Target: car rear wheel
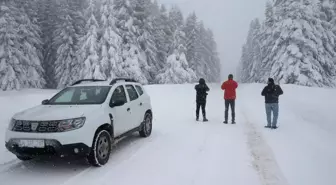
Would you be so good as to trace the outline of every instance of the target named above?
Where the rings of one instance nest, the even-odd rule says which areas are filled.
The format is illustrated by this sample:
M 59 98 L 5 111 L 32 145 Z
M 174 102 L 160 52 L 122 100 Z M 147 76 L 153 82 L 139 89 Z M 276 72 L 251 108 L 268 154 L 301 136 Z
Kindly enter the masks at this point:
M 144 119 L 141 130 L 139 132 L 140 136 L 143 137 L 147 137 L 151 135 L 152 129 L 152 115 L 150 113 L 146 113 L 144 117 Z
M 105 165 L 108 161 L 110 156 L 112 145 L 112 138 L 109 132 L 105 130 L 100 130 L 95 136 L 94 138 L 93 145 L 91 148 L 91 151 L 89 157 L 88 155 L 88 160 L 91 165 L 99 167 Z

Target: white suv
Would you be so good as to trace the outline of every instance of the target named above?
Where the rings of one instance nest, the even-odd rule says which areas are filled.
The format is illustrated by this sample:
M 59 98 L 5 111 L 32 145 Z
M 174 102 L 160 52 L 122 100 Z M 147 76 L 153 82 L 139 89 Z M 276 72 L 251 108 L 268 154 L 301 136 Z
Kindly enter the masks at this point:
M 109 82 L 104 80 L 88 79 L 80 80 L 59 92 L 49 100 L 42 101 L 42 105 L 37 106 L 18 113 L 13 116 L 6 133 L 5 145 L 8 150 L 16 155 L 20 160 L 29 160 L 39 155 L 76 155 L 87 157 L 88 161 L 94 166 L 102 166 L 108 162 L 112 146 L 116 141 L 135 132 L 139 132 L 140 136 L 145 137 L 151 136 L 152 128 L 152 109 L 149 95 L 145 91 L 142 85 L 131 79 L 119 78 Z

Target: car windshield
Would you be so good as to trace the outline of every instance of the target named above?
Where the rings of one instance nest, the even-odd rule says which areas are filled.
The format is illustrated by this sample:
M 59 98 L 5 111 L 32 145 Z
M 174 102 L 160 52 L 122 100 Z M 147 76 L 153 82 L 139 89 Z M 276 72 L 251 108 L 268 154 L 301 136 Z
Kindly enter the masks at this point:
M 99 104 L 103 103 L 106 99 L 107 95 L 110 90 L 110 86 L 79 86 L 75 87 L 68 87 L 63 90 L 57 94 L 52 98 L 49 100 L 48 104 L 58 104 L 64 105 L 85 104 Z

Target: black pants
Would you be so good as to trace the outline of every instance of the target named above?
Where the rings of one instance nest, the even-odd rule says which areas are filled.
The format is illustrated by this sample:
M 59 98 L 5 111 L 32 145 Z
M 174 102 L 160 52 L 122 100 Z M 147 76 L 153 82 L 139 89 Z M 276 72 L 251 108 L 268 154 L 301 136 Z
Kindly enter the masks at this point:
M 199 117 L 200 106 L 202 108 L 202 112 L 203 118 L 206 118 L 206 113 L 205 108 L 206 106 L 206 102 L 197 102 L 196 105 L 196 118 L 200 118 Z
M 228 121 L 228 114 L 229 106 L 231 107 L 231 111 L 232 121 L 235 121 L 235 100 L 225 100 L 225 121 Z

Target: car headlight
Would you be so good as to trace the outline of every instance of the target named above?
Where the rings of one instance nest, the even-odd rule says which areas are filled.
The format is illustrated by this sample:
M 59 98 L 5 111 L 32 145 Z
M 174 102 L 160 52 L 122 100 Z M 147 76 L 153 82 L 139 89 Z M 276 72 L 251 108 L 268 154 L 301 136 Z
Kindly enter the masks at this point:
M 13 130 L 15 126 L 16 120 L 12 118 L 10 121 L 8 128 L 8 130 L 12 131 Z
M 82 127 L 83 127 L 84 124 L 86 119 L 85 117 L 80 117 L 82 118 L 78 118 L 65 120 L 60 121 L 60 123 L 58 125 L 58 130 L 59 132 L 63 132 L 73 130 L 78 129 Z

